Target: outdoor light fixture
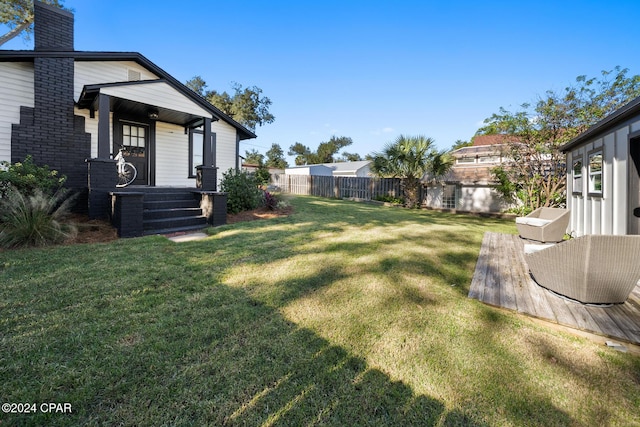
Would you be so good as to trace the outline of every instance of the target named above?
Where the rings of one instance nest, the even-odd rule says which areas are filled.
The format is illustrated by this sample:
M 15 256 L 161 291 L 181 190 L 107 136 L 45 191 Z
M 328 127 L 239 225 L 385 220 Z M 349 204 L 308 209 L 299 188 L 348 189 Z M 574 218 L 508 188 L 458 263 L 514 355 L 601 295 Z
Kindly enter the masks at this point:
M 152 120 L 157 120 L 159 116 L 159 114 L 158 110 L 154 109 L 152 109 L 148 111 L 148 118 Z

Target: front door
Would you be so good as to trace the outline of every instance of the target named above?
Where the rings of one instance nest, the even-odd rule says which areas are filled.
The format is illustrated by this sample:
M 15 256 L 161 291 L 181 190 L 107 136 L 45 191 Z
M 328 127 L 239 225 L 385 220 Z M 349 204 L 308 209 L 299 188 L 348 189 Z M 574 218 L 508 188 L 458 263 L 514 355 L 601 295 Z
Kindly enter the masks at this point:
M 149 144 L 149 126 L 145 124 L 123 121 L 119 121 L 119 127 L 118 132 L 114 136 L 114 153 L 117 153 L 119 149 L 122 149 L 125 160 L 133 164 L 137 170 L 137 175 L 132 185 L 145 185 L 149 184 L 148 174 Z
M 640 234 L 640 136 L 630 139 L 630 150 L 629 175 L 629 234 Z

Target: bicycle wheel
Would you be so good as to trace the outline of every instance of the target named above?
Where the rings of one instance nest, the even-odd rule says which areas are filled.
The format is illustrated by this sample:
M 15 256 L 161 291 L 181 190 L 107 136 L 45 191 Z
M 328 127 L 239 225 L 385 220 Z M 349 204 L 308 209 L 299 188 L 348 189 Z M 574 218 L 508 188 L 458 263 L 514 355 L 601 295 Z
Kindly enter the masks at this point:
M 137 173 L 136 167 L 131 164 L 127 162 L 123 164 L 121 171 L 118 174 L 118 182 L 116 187 L 124 187 L 130 184 L 135 180 Z

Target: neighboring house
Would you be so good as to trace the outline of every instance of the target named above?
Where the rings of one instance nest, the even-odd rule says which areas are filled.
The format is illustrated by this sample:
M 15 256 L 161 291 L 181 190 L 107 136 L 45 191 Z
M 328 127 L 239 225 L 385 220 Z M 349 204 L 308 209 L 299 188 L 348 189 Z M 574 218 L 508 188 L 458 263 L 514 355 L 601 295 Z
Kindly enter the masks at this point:
M 426 206 L 436 208 L 455 209 L 464 211 L 481 212 L 501 212 L 509 207 L 494 188 L 496 183 L 490 171 L 504 162 L 503 152 L 507 143 L 514 141 L 514 137 L 503 135 L 480 135 L 473 138 L 473 145 L 455 150 L 451 153 L 455 160 L 452 169 L 440 182 L 427 182 Z
M 592 234 L 611 234 L 615 235 L 640 234 L 640 96 L 599 122 L 560 148 L 567 156 L 567 206 L 571 213 L 569 231 L 576 236 Z
M 343 162 L 329 163 L 310 165 L 306 165 L 290 167 L 285 169 L 285 174 L 290 175 L 308 175 L 331 176 L 360 177 L 368 177 L 371 175 L 370 170 L 371 161 L 365 161 Z
M 45 164 L 68 176 L 67 186 L 81 193 L 80 201 L 91 218 L 111 216 L 121 235 L 127 236 L 153 232 L 163 228 L 186 228 L 189 221 L 162 222 L 149 217 L 142 218 L 143 212 L 159 209 L 148 204 L 152 198 L 149 189 L 165 187 L 200 190 L 190 195 L 206 205 L 204 215 L 211 222 L 210 203 L 222 173 L 230 168 L 239 168 L 239 141 L 254 138 L 255 134 L 220 111 L 139 53 L 89 52 L 74 50 L 74 19 L 72 13 L 35 1 L 34 51 L 0 51 L 0 160 L 19 162 L 31 154 L 37 164 Z M 127 159 L 137 167 L 138 175 L 132 186 L 116 191 L 116 168 L 111 156 L 122 148 Z

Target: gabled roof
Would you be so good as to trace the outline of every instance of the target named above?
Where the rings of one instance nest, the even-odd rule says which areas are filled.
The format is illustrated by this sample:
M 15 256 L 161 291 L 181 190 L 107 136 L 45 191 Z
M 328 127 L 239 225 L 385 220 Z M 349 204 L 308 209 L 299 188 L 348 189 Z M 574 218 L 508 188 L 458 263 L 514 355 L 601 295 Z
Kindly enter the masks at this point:
M 631 118 L 636 115 L 640 114 L 640 97 L 637 97 L 624 106 L 620 108 L 608 116 L 598 122 L 579 135 L 560 147 L 560 151 L 566 152 L 605 131 Z
M 369 160 L 363 160 L 365 161 L 342 162 L 316 164 L 300 165 L 288 167 L 287 169 L 299 168 L 303 168 L 315 166 L 320 166 L 328 168 L 336 172 L 344 173 L 349 172 L 355 172 L 368 165 L 373 162 Z
M 502 134 L 489 134 L 485 135 L 477 135 L 472 138 L 473 146 L 481 146 L 492 145 L 503 144 L 511 142 L 519 142 L 519 138 L 517 136 Z
M 45 57 L 72 58 L 76 61 L 132 61 L 137 63 L 153 73 L 166 83 L 196 104 L 205 110 L 210 112 L 214 120 L 221 120 L 226 122 L 236 129 L 241 140 L 244 139 L 256 138 L 255 134 L 244 126 L 237 122 L 180 82 L 164 70 L 149 60 L 141 54 L 136 52 L 100 52 L 78 51 L 45 51 L 23 50 L 0 50 L 0 62 L 21 62 L 32 61 L 36 58 Z M 123 84 L 124 82 L 114 82 L 114 84 Z M 125 82 L 127 83 L 136 83 L 138 82 Z

